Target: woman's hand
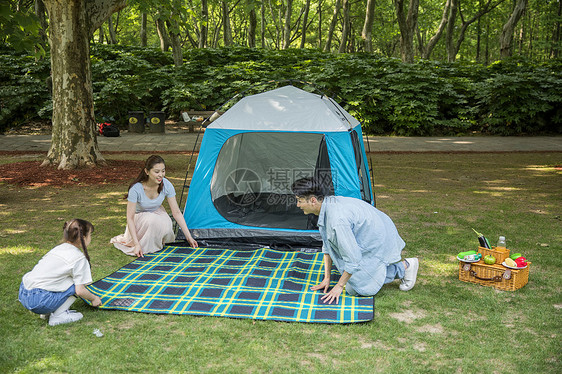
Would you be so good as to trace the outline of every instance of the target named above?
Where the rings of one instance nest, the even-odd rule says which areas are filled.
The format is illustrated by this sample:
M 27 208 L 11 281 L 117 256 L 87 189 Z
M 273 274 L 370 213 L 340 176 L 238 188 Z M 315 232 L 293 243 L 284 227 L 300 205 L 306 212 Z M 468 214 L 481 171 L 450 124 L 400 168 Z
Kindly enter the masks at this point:
M 90 301 L 92 302 L 92 306 L 97 307 L 101 306 L 102 304 L 102 303 L 101 299 L 97 296 L 95 296 L 94 300 Z
M 325 295 L 320 299 L 325 303 L 333 304 L 331 302 L 335 300 L 335 304 L 338 304 L 340 295 L 341 295 L 343 291 L 343 287 L 338 283 Z
M 141 248 L 140 244 L 136 244 L 134 247 L 133 252 L 137 257 L 144 257 L 144 255 Z
M 190 245 L 190 247 L 195 248 L 199 247 L 198 246 L 197 240 L 196 242 L 190 235 L 187 239 L 187 240 Z
M 318 290 L 323 289 L 323 292 L 326 293 L 329 287 L 330 283 L 330 278 L 326 278 L 326 276 L 321 283 L 315 286 L 313 286 L 312 285 L 311 290 L 315 291 Z

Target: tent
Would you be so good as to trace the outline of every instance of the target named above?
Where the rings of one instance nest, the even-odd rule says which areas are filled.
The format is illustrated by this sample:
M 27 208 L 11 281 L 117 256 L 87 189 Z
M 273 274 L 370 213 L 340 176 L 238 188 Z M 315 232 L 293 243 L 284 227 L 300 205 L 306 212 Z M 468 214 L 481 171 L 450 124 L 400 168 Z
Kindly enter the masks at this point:
M 275 247 L 292 246 L 313 247 L 322 243 L 314 216 L 306 216 L 296 205 L 296 200 L 290 189 L 294 181 L 303 177 L 314 176 L 320 180 L 327 194 L 356 197 L 374 204 L 373 196 L 360 123 L 334 101 L 326 96 L 307 92 L 290 85 L 243 98 L 206 128 L 193 174 L 184 210 L 184 216 L 194 238 L 204 245 L 213 242 L 237 241 Z

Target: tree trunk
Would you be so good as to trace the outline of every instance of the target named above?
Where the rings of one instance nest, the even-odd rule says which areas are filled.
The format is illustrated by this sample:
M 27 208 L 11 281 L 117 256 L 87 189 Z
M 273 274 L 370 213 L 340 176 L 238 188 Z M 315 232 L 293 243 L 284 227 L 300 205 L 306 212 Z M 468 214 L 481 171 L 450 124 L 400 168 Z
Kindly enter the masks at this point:
M 349 11 L 349 0 L 343 0 L 343 21 L 342 36 L 340 45 L 338 51 L 340 53 L 345 53 L 347 49 L 348 40 L 350 32 L 351 25 Z
M 322 49 L 322 0 L 319 0 L 318 5 L 318 18 L 319 16 L 318 25 L 318 47 L 321 51 Z
M 527 4 L 527 0 L 516 0 L 515 6 L 513 11 L 510 17 L 506 23 L 503 27 L 502 32 L 500 38 L 500 58 L 503 59 L 511 56 L 512 52 L 512 48 L 513 36 L 515 28 L 523 13 L 526 8 Z
M 326 43 L 324 46 L 324 52 L 329 52 L 331 48 L 332 38 L 333 40 L 333 35 L 337 21 L 338 16 L 341 6 L 341 0 L 336 0 L 336 2 L 332 19 L 328 32 Z
M 105 160 L 99 151 L 97 140 L 93 101 L 89 42 L 94 30 L 98 28 L 109 15 L 125 6 L 125 0 L 96 0 L 91 2 L 43 0 L 49 16 L 49 39 L 51 47 L 51 66 L 53 90 L 53 125 L 51 146 L 47 156 L 42 165 L 57 165 L 59 169 L 67 169 L 104 164 Z
M 248 36 L 248 45 L 251 49 L 252 48 L 256 47 L 256 39 L 257 19 L 257 15 L 255 9 L 251 9 L 249 16 L 250 17 L 249 21 Z
M 166 23 L 167 28 L 169 31 L 170 40 L 172 48 L 172 55 L 175 67 L 180 67 L 183 63 L 183 58 L 182 49 L 179 31 L 179 27 L 178 23 L 174 21 L 173 26 L 168 20 Z
M 310 7 L 310 0 L 306 0 L 306 1 L 303 18 L 303 22 L 301 39 L 300 48 L 305 48 L 306 38 L 308 24 L 308 18 Z
M 449 21 L 450 9 L 452 0 L 446 0 L 444 7 L 441 21 L 437 31 L 436 31 L 435 35 L 431 37 L 427 44 L 425 48 L 423 48 L 423 53 L 422 58 L 429 59 L 431 55 L 434 48 L 441 38 L 443 32 Z
M 114 45 L 118 44 L 114 26 L 113 23 L 113 21 L 111 15 L 108 19 L 108 24 L 109 36 L 110 44 Z
M 48 37 L 46 32 L 48 25 L 46 18 L 46 11 L 45 6 L 42 0 L 35 0 L 35 4 L 34 7 L 35 13 L 38 18 L 40 22 L 40 26 L 39 33 L 43 46 L 46 51 L 48 42 Z
M 232 45 L 233 41 L 232 36 L 232 31 L 231 29 L 229 13 L 227 1 L 223 0 L 222 2 L 221 0 L 222 14 L 223 32 L 223 36 L 224 46 L 228 46 Z
M 207 46 L 208 30 L 209 13 L 208 4 L 207 0 L 202 0 L 201 3 L 201 18 L 200 33 L 198 43 L 198 47 L 200 48 L 204 48 Z
M 293 0 L 286 0 L 286 5 L 284 17 L 283 38 L 282 49 L 286 49 L 289 48 L 291 40 L 291 24 L 292 10 Z
M 164 20 L 160 19 L 158 14 L 158 18 L 156 20 L 156 24 L 157 32 L 159 36 L 160 40 L 160 45 L 161 51 L 168 51 L 170 47 L 171 43 L 166 27 Z
M 419 9 L 419 0 L 410 0 L 407 14 L 404 10 L 404 0 L 394 0 L 395 8 L 400 31 L 400 44 L 402 61 L 406 63 L 414 63 L 414 46 L 413 44 L 415 31 L 417 26 L 417 21 Z
M 558 4 L 557 20 L 554 28 L 551 47 L 550 52 L 550 57 L 553 58 L 558 58 L 559 54 L 559 46 L 561 25 L 560 18 L 561 20 L 562 10 L 562 1 L 558 1 L 559 6 Z
M 361 35 L 362 42 L 364 51 L 369 53 L 373 52 L 372 39 L 372 30 L 374 22 L 375 10 L 375 0 L 367 0 L 365 19 Z
M 448 62 L 454 62 L 456 57 L 456 52 L 454 40 L 454 33 L 456 20 L 456 16 L 458 11 L 458 0 L 451 0 L 449 17 L 448 20 L 446 38 L 446 44 L 447 58 Z
M 141 15 L 141 20 L 140 39 L 141 47 L 146 47 L 147 45 L 147 13 L 143 12 Z

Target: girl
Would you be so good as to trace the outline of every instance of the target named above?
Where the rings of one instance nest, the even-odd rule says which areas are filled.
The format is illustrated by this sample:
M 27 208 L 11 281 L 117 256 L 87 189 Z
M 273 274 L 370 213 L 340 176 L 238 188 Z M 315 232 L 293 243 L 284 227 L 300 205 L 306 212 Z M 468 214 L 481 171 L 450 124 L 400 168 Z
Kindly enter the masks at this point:
M 19 300 L 26 308 L 35 313 L 43 315 L 49 314 L 49 325 L 53 326 L 77 321 L 84 317 L 81 313 L 68 309 L 76 299 L 75 294 L 90 301 L 96 307 L 102 304 L 101 299 L 93 294 L 84 287 L 92 281 L 90 265 L 90 260 L 87 250 L 94 228 L 90 222 L 80 219 L 74 219 L 65 223 L 63 227 L 63 243 L 50 250 L 36 265 L 33 270 L 24 275 L 19 290 Z
M 175 240 L 171 219 L 162 205 L 165 198 L 166 198 L 174 218 L 180 227 L 191 247 L 198 247 L 197 243 L 192 237 L 187 227 L 184 217 L 179 208 L 175 197 L 176 193 L 172 184 L 165 177 L 165 162 L 160 156 L 153 155 L 146 160 L 145 166 L 129 187 L 127 197 L 127 224 L 125 233 L 111 239 L 111 243 L 126 254 L 141 257 L 146 253 L 151 253 L 161 250 L 166 242 Z

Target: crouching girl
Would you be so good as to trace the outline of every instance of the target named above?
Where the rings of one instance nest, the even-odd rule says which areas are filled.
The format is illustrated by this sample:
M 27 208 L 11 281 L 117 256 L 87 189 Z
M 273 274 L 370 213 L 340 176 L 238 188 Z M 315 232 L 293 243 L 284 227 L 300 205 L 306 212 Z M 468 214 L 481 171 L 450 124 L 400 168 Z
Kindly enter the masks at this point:
M 96 307 L 101 305 L 101 299 L 86 289 L 86 285 L 92 282 L 89 256 L 87 250 L 94 228 L 90 222 L 80 219 L 74 219 L 65 223 L 63 227 L 63 243 L 50 250 L 36 265 L 32 270 L 24 275 L 19 290 L 19 300 L 28 310 L 41 315 L 49 315 L 49 325 L 53 326 L 77 321 L 84 317 L 81 313 L 68 309 L 76 299 L 75 295 L 91 301 L 92 305 Z

